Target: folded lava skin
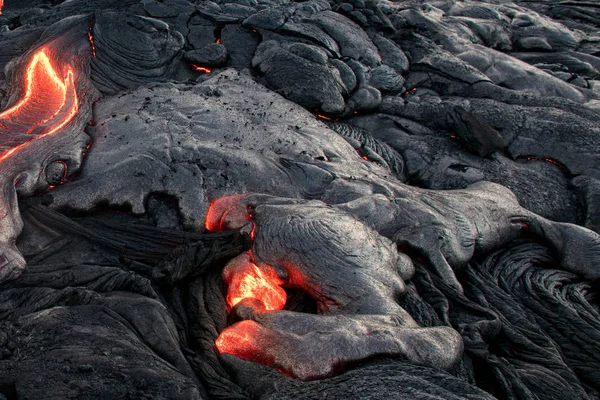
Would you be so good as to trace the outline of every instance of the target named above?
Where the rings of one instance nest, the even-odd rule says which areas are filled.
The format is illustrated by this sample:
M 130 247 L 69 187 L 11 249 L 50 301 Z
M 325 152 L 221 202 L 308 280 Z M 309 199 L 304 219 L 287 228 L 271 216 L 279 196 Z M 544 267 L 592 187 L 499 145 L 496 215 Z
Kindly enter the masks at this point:
M 278 1 L 118 0 L 0 0 L 0 399 L 63 398 L 275 399 L 298 398 L 592 399 L 600 397 L 600 235 L 600 90 L 600 8 L 592 2 L 526 1 L 510 2 L 337 0 Z
M 0 281 L 16 278 L 25 268 L 25 261 L 14 244 L 23 226 L 17 203 L 17 195 L 28 196 L 37 191 L 44 190 L 57 183 L 53 175 L 59 174 L 58 183 L 68 180 L 81 165 L 84 150 L 89 139 L 83 131 L 85 125 L 91 118 L 91 102 L 97 92 L 89 83 L 87 59 L 91 56 L 88 42 L 84 38 L 87 27 L 87 20 L 81 17 L 59 23 L 48 29 L 46 42 L 29 50 L 25 55 L 7 66 L 7 77 L 12 83 L 8 96 L 8 107 L 0 113 L 0 159 L 2 195 L 1 199 L 2 211 L 1 225 L 2 261 L 0 267 Z

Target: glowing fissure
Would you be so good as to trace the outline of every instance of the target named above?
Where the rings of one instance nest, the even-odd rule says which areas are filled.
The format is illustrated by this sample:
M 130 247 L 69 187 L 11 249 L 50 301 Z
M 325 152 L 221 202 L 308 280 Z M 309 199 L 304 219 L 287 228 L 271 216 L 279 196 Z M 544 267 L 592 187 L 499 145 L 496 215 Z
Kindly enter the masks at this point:
M 0 0 L 0 15 L 2 15 L 2 11 L 4 4 L 4 0 Z
M 527 157 L 527 161 L 544 161 L 555 165 L 562 169 L 566 168 L 559 162 L 553 159 L 546 157 Z
M 26 69 L 25 78 L 25 93 L 20 101 L 10 108 L 0 113 L 0 130 L 14 134 L 22 134 L 29 135 L 39 127 L 57 118 L 62 112 L 63 115 L 42 133 L 34 135 L 31 139 L 24 141 L 0 155 L 0 161 L 5 160 L 28 142 L 56 133 L 70 122 L 78 112 L 78 99 L 75 87 L 74 71 L 69 67 L 66 72 L 66 76 L 62 79 L 52 64 L 46 48 L 42 48 L 34 54 Z M 31 127 L 23 132 L 24 126 Z M 0 138 L 0 143 L 6 138 Z M 66 111 L 65 106 L 69 107 Z
M 212 71 L 212 69 L 206 67 L 200 66 L 193 64 L 192 65 L 193 67 L 196 71 L 201 72 L 207 74 L 211 73 Z
M 92 54 L 95 59 L 96 55 L 96 51 L 93 33 L 94 22 L 96 22 L 92 19 L 91 21 L 90 19 L 90 26 L 88 32 L 88 39 L 90 43 L 91 47 Z

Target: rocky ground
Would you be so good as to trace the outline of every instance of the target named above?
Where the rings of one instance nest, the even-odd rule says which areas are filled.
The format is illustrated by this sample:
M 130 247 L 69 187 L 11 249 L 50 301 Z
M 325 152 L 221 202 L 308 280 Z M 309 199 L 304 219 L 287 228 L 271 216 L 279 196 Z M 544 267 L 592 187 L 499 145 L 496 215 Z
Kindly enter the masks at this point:
M 200 399 L 291 398 L 600 399 L 600 88 L 600 6 L 592 1 L 470 1 L 270 0 L 197 1 L 187 0 L 6 0 L 0 6 L 0 178 L 2 209 L 0 240 L 4 263 L 0 270 L 0 399 Z M 223 269 L 248 251 L 288 275 L 286 309 L 268 315 L 300 317 L 293 329 L 321 332 L 292 346 L 290 338 L 271 344 L 283 360 L 259 363 L 217 352 L 214 341 L 240 317 L 287 338 L 290 331 L 262 314 L 228 313 Z M 54 106 L 58 111 L 35 122 L 29 114 L 18 120 L 6 114 L 27 94 L 26 67 L 33 53 L 47 47 L 54 63 L 72 67 L 74 92 L 62 103 L 40 98 L 32 111 Z M 251 192 L 260 195 L 247 201 L 254 230 L 204 229 L 210 204 L 221 197 Z M 365 342 L 364 326 L 380 327 L 387 337 L 383 345 L 355 352 L 351 345 Z M 409 332 L 447 332 L 433 347 L 409 341 Z M 44 137 L 72 104 L 79 109 L 54 135 Z M 403 316 L 399 330 L 372 321 Z M 454 332 L 463 341 L 461 345 L 444 342 Z M 234 218 L 220 228 L 238 228 Z M 18 142 L 22 150 L 5 156 Z M 305 280 L 292 279 L 297 271 Z

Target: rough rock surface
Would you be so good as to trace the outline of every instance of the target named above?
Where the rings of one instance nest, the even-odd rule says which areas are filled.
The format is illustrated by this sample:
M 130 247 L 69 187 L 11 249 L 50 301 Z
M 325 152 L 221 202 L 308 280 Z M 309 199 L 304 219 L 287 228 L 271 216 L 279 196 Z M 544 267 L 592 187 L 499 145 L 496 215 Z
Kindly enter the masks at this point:
M 0 0 L 0 185 L 3 214 L 0 224 L 0 399 L 303 398 L 594 399 L 600 397 L 600 287 L 600 166 L 600 8 L 591 1 L 447 1 L 311 0 L 299 2 L 260 0 L 70 0 Z M 233 309 L 226 298 L 250 259 L 267 271 L 274 270 L 287 299 L 278 311 L 263 312 L 260 299 L 248 295 Z M 240 232 L 205 233 L 207 214 L 217 198 L 253 192 L 258 200 L 220 217 L 222 228 L 242 228 Z M 27 90 L 27 64 L 46 47 L 60 85 L 47 72 L 38 90 Z M 218 350 L 219 335 L 237 327 L 260 327 L 235 356 Z M 424 332 L 446 332 L 445 340 L 422 341 Z

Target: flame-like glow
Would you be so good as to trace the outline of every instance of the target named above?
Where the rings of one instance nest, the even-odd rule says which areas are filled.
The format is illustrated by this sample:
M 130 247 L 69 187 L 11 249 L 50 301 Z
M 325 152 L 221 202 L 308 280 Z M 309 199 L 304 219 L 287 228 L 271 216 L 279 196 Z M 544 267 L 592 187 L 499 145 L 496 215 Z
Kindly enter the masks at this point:
M 252 298 L 261 301 L 267 311 L 279 310 L 283 309 L 287 300 L 287 294 L 281 286 L 283 282 L 272 267 L 266 266 L 259 267 L 250 261 L 248 263 L 237 267 L 235 272 L 231 274 L 228 283 L 228 291 L 226 299 L 229 310 L 245 298 Z
M 333 119 L 331 118 L 321 114 L 317 114 L 317 117 L 321 119 L 330 121 Z
M 4 0 L 0 0 L 0 15 L 2 15 L 2 9 L 4 5 Z
M 193 67 L 196 71 L 201 72 L 207 74 L 211 73 L 212 71 L 211 69 L 206 67 L 200 66 L 193 64 L 192 65 Z
M 74 72 L 69 66 L 64 77 L 59 76 L 59 73 L 52 64 L 46 48 L 42 48 L 34 54 L 26 69 L 24 80 L 26 90 L 21 100 L 13 106 L 0 114 L 0 131 L 16 134 L 31 134 L 37 128 L 51 121 L 53 123 L 39 134 L 35 135 L 32 139 L 26 140 L 0 155 L 0 162 L 9 157 L 27 143 L 55 133 L 68 124 L 78 112 L 78 99 L 74 82 Z M 29 127 L 27 131 L 22 131 L 25 126 Z M 0 143 L 2 143 L 2 137 L 0 137 Z M 59 114 L 63 114 L 58 119 Z

